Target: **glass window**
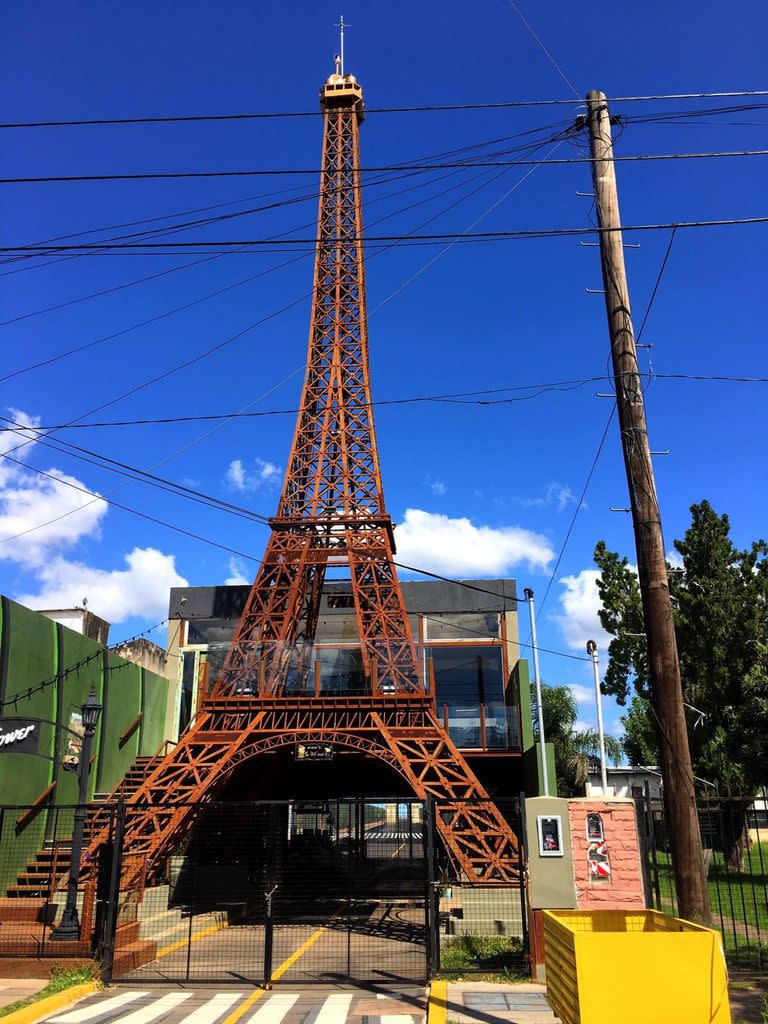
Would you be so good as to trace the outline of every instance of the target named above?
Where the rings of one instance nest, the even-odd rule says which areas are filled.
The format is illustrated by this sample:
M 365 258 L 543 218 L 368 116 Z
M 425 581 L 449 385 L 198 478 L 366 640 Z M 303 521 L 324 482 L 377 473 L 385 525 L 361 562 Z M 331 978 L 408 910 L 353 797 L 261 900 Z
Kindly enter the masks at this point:
M 361 650 L 357 648 L 337 649 L 315 647 L 315 659 L 321 663 L 321 693 L 327 695 L 362 692 L 366 689 Z
M 182 655 L 182 672 L 179 717 L 179 735 L 186 728 L 192 716 L 195 676 L 196 652 L 184 651 Z
M 205 645 L 231 641 L 234 636 L 238 623 L 237 619 L 192 619 L 187 621 L 187 637 L 186 646 Z
M 470 641 L 474 639 L 498 639 L 500 635 L 500 627 L 499 614 L 495 612 L 463 612 L 459 613 L 426 613 L 425 618 L 425 628 L 426 636 L 431 640 L 463 640 Z
M 359 642 L 359 631 L 355 612 L 352 610 L 348 612 L 322 613 L 318 619 L 315 639 L 315 643 L 354 643 Z
M 461 704 L 474 705 L 481 703 L 504 703 L 502 656 L 500 647 L 463 645 L 454 647 L 430 647 L 426 653 L 432 656 L 438 709 L 442 704 L 455 705 Z

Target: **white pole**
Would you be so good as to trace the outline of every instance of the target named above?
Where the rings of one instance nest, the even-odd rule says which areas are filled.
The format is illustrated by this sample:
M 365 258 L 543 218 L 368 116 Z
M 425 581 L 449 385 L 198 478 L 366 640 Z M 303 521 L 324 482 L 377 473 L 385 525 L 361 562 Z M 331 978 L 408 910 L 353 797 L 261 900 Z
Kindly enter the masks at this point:
M 534 594 L 532 588 L 525 588 L 524 592 L 529 608 L 531 637 L 533 658 L 534 676 L 538 716 L 541 772 L 543 790 L 545 796 L 549 796 L 549 784 L 546 757 L 541 686 L 534 605 Z
M 340 47 L 341 67 L 341 71 L 342 77 L 344 74 L 344 31 L 345 23 L 344 25 L 343 14 L 340 17 Z
M 585 646 L 592 661 L 596 699 L 599 746 L 601 770 L 601 778 L 603 797 L 608 795 L 607 771 L 601 697 L 599 669 L 599 661 L 596 642 L 590 639 Z

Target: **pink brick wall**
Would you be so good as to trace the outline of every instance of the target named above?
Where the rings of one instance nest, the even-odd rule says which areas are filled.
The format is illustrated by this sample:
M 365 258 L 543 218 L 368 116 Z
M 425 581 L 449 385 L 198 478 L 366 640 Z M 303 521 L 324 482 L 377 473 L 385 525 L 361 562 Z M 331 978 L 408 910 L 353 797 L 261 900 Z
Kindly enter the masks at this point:
M 578 909 L 631 909 L 645 907 L 634 803 L 630 801 L 590 799 L 574 799 L 568 803 L 573 853 L 574 872 Z M 594 881 L 590 879 L 588 860 L 588 842 L 586 836 L 586 815 L 598 812 L 602 818 L 605 840 L 610 860 L 612 880 Z

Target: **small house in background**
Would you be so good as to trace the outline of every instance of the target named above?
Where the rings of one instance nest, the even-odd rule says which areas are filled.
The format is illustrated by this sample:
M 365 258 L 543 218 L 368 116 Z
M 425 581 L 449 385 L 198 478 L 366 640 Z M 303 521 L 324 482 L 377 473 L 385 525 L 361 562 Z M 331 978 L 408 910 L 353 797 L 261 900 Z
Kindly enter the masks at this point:
M 608 794 L 603 794 L 599 767 L 590 769 L 585 787 L 585 797 L 607 796 L 624 797 L 638 799 L 644 797 L 647 783 L 650 790 L 651 800 L 655 802 L 662 800 L 662 781 L 659 768 L 655 766 L 607 766 Z

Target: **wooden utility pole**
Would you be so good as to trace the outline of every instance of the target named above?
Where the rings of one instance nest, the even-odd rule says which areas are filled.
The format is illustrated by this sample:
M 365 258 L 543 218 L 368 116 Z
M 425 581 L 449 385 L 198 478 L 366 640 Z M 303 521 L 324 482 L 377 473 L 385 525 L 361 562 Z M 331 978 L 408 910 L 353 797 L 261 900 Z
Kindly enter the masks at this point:
M 667 575 L 662 528 L 649 447 L 642 386 L 638 368 L 624 258 L 609 111 L 605 94 L 594 90 L 587 97 L 593 180 L 600 233 L 600 249 L 618 413 L 632 512 L 648 650 L 651 700 L 658 731 L 665 811 L 680 913 L 684 918 L 705 924 L 709 922 L 710 906 L 703 856 L 683 702 L 682 686 Z

